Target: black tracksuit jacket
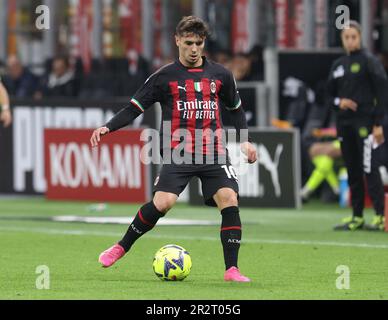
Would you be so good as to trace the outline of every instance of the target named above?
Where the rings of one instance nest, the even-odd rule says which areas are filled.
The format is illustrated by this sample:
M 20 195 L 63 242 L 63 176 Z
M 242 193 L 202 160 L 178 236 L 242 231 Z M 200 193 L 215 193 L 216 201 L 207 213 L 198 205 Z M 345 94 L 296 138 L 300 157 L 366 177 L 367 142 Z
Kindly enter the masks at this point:
M 388 86 L 387 75 L 381 62 L 373 55 L 365 50 L 359 50 L 344 56 L 334 62 L 331 69 L 328 82 L 328 91 L 330 100 L 337 112 L 337 130 L 338 138 L 341 142 L 341 150 L 348 173 L 348 180 L 351 191 L 353 212 L 353 216 L 362 216 L 364 207 L 364 177 L 366 176 L 368 188 L 376 213 L 380 215 L 384 215 L 384 191 L 374 151 L 371 136 L 373 126 L 381 126 L 386 111 Z M 357 111 L 347 110 L 340 110 L 339 103 L 341 98 L 351 99 L 356 102 L 358 106 Z M 388 133 L 384 133 L 388 139 Z

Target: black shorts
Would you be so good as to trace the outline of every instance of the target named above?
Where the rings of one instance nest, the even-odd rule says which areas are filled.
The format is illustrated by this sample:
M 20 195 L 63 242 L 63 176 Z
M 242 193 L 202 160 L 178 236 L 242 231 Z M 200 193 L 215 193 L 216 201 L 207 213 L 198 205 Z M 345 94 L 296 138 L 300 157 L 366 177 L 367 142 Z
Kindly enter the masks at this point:
M 153 193 L 160 191 L 176 194 L 178 197 L 193 177 L 197 177 L 201 180 L 203 197 L 206 205 L 214 207 L 217 207 L 213 197 L 220 188 L 231 188 L 238 194 L 239 190 L 237 181 L 236 171 L 228 161 L 227 165 L 211 164 L 198 165 L 188 164 L 176 165 L 178 164 L 164 164 L 158 176 L 155 181 L 153 189 Z

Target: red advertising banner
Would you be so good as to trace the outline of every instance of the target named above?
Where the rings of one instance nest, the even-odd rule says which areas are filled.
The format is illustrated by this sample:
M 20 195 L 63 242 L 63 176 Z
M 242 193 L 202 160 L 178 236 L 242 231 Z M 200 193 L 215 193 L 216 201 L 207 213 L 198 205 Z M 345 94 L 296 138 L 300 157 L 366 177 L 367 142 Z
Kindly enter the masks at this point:
M 294 0 L 293 3 L 293 16 L 290 21 L 290 29 L 292 40 L 292 46 L 297 49 L 304 49 L 305 45 L 304 40 L 306 31 L 305 20 L 305 8 L 303 4 L 303 0 Z
M 302 49 L 305 35 L 304 18 L 305 13 L 302 0 L 276 0 L 275 4 L 276 12 L 277 40 L 277 46 L 280 48 L 295 48 Z
M 142 52 L 141 33 L 141 7 L 142 5 L 140 0 L 119 0 L 118 13 L 120 21 L 120 38 L 123 43 L 127 54 L 131 51 L 134 51 L 138 54 Z
M 16 30 L 17 28 L 17 21 L 18 17 L 17 12 L 17 5 L 16 0 L 10 0 L 8 3 L 8 30 Z M 15 32 L 9 32 L 8 35 L 8 54 L 11 55 L 16 55 L 17 53 L 17 33 Z
M 76 58 L 80 57 L 82 59 L 84 70 L 85 72 L 89 72 L 91 67 L 91 39 L 93 16 L 93 9 L 91 0 L 75 0 L 70 3 L 70 27 L 71 31 L 70 42 L 71 48 L 70 52 L 72 57 Z
M 283 49 L 281 48 L 286 48 L 290 46 L 290 40 L 288 28 L 289 18 L 289 4 L 287 0 L 275 0 L 276 15 L 277 37 L 277 47 Z
M 155 70 L 159 69 L 162 65 L 162 10 L 162 1 L 160 0 L 155 0 L 154 5 L 154 18 L 153 22 L 154 28 L 154 53 L 153 66 Z
M 150 191 L 150 178 L 149 167 L 141 162 L 141 151 L 144 144 L 140 139 L 142 130 L 138 129 L 119 131 L 102 140 L 99 148 L 91 148 L 89 141 L 92 131 L 83 129 L 44 129 L 44 146 L 45 174 L 47 182 L 46 198 L 60 200 L 77 200 L 111 202 L 130 202 L 143 203 L 149 201 Z
M 233 53 L 237 54 L 238 53 L 247 52 L 249 48 L 249 34 L 248 17 L 249 11 L 248 4 L 248 0 L 235 0 L 234 4 L 232 16 L 232 28 L 231 37 L 232 47 Z
M 316 0 L 315 11 L 316 22 L 316 26 L 315 35 L 316 33 L 315 42 L 315 47 L 318 49 L 323 49 L 327 48 L 328 44 L 327 37 L 328 39 L 328 2 L 325 0 Z

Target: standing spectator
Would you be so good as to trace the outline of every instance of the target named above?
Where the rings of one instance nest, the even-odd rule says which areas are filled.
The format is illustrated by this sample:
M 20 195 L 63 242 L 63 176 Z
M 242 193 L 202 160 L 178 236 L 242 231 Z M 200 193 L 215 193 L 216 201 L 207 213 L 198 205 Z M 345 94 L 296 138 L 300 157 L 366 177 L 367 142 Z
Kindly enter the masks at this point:
M 336 226 L 334 230 L 354 230 L 363 229 L 365 222 L 363 216 L 365 191 L 364 186 L 364 177 L 366 177 L 368 188 L 376 214 L 371 224 L 364 227 L 370 230 L 384 230 L 384 190 L 375 157 L 376 155 L 373 149 L 384 142 L 384 138 L 382 122 L 384 117 L 386 104 L 385 93 L 387 89 L 387 76 L 381 62 L 372 54 L 361 48 L 362 31 L 358 22 L 351 21 L 350 26 L 342 31 L 341 37 L 346 54 L 333 63 L 330 73 L 328 85 L 328 90 L 331 97 L 331 102 L 337 110 L 337 129 L 338 137 L 341 143 L 341 150 L 348 173 L 348 179 L 352 197 L 353 216 L 344 219 L 342 224 Z
M 7 75 L 3 78 L 4 85 L 7 89 L 9 95 L 19 98 L 33 97 L 38 90 L 38 78 L 29 71 L 28 68 L 22 66 L 21 61 L 15 56 L 13 55 L 8 58 L 7 63 Z

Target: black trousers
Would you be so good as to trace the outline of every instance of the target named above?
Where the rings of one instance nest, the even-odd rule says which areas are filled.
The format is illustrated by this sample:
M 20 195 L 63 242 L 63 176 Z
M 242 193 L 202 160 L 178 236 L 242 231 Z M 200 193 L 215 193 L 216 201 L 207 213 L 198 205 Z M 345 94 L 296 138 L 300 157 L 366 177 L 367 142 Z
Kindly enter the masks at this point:
M 368 191 L 377 215 L 384 215 L 384 189 L 379 170 L 375 152 L 379 150 L 373 150 L 373 141 L 371 137 L 373 126 L 371 119 L 353 119 L 350 121 L 337 121 L 337 132 L 341 145 L 342 154 L 348 173 L 348 180 L 351 193 L 351 202 L 354 216 L 362 217 L 363 215 L 365 190 L 364 189 L 365 181 L 364 177 L 366 177 Z

